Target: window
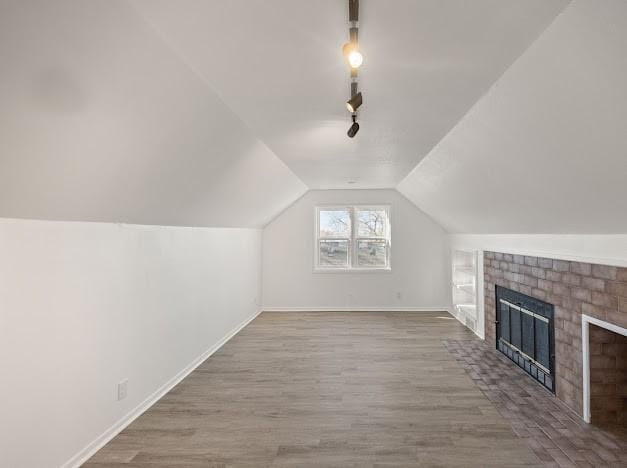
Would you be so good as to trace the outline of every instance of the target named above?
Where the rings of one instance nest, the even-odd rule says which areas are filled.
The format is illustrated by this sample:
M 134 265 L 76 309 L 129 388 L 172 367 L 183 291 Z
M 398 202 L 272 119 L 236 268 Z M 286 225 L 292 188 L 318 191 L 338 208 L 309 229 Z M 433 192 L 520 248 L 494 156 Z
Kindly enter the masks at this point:
M 390 269 L 390 231 L 389 206 L 349 206 L 347 207 L 317 207 L 316 214 L 315 263 L 317 270 L 365 270 Z

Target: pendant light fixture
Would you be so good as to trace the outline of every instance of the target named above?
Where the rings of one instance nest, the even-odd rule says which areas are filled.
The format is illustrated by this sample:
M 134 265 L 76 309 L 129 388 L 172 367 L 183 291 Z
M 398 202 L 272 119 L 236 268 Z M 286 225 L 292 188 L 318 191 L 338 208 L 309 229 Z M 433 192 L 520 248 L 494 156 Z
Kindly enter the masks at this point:
M 359 125 L 357 122 L 357 111 L 363 102 L 363 98 L 362 93 L 358 91 L 358 70 L 363 62 L 363 56 L 359 49 L 358 35 L 359 21 L 358 23 L 359 13 L 359 0 L 348 0 L 349 16 L 349 41 L 344 45 L 342 50 L 350 68 L 351 84 L 351 90 L 350 99 L 346 102 L 346 106 L 351 115 L 353 123 L 346 134 L 352 139 L 359 130 Z

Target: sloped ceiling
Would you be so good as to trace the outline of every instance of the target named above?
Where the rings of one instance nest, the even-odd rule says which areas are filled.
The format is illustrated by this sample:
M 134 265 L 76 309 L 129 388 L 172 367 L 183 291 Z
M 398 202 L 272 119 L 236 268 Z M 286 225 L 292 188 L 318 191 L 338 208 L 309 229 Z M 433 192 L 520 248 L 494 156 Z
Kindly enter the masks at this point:
M 242 122 L 199 75 L 183 62 L 126 1 L 116 0 L 14 0 L 0 3 L 0 217 L 101 221 L 172 225 L 260 227 L 306 191 L 306 186 Z
M 348 74 L 339 50 L 346 37 L 346 2 L 342 0 L 248 0 L 244 2 L 209 0 L 4 0 L 0 10 L 0 216 L 177 225 L 261 227 L 309 188 L 396 188 L 451 232 L 496 233 L 627 233 L 627 157 L 627 86 L 627 4 L 621 0 L 548 0 L 397 0 L 393 2 L 361 0 L 361 42 L 366 59 L 360 81 L 366 100 L 359 114 L 363 129 L 353 141 L 344 135 L 349 122 L 343 104 L 348 92 Z
M 491 233 L 581 233 L 600 234 L 627 233 L 627 3 L 623 0 L 574 0 L 538 40 L 521 56 L 488 93 L 399 185 L 397 189 L 452 232 Z
M 567 0 L 362 0 L 360 11 L 360 41 L 365 57 L 360 80 L 365 102 L 360 111 L 361 130 L 355 139 L 348 139 L 349 116 L 343 104 L 349 93 L 349 76 L 340 48 L 347 38 L 347 2 L 343 0 L 213 0 L 132 0 L 132 4 L 180 55 L 203 76 L 253 132 L 311 188 L 383 188 L 396 186 L 453 126 L 504 71 L 538 36 L 567 4 Z

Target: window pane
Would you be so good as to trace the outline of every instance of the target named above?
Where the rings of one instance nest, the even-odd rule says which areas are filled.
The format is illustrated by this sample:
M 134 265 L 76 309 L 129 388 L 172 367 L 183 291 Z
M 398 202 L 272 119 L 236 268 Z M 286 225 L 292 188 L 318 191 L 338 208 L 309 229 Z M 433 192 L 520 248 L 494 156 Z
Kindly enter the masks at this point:
M 340 237 L 351 238 L 351 225 L 350 214 L 348 210 L 320 210 L 319 215 L 320 237 Z
M 387 247 L 386 249 L 387 242 L 384 240 L 366 241 L 358 241 L 358 247 L 357 258 L 359 267 L 386 267 Z
M 358 210 L 357 213 L 358 237 L 386 237 L 387 221 L 387 215 L 385 210 Z
M 322 267 L 348 267 L 348 241 L 326 241 L 322 240 L 319 244 L 319 265 Z

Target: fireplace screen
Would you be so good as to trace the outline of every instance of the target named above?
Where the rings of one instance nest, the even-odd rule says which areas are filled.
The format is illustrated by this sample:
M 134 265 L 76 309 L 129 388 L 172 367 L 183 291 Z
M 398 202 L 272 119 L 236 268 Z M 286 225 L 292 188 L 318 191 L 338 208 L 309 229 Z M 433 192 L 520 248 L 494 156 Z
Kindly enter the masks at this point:
M 497 306 L 496 329 L 496 348 L 549 390 L 555 393 L 554 365 L 554 327 L 553 323 L 554 311 L 553 305 L 500 286 L 496 286 L 496 302 Z

